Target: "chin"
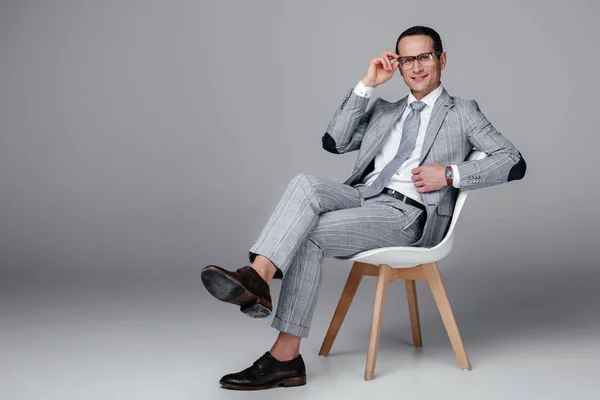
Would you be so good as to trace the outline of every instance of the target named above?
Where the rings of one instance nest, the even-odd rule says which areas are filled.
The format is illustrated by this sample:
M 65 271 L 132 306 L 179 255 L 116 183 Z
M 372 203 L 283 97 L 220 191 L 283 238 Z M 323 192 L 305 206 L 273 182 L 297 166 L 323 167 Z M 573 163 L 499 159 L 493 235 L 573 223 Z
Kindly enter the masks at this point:
M 432 87 L 428 85 L 424 85 L 422 86 L 414 87 L 412 88 L 413 92 L 418 93 L 423 93 L 432 91 Z

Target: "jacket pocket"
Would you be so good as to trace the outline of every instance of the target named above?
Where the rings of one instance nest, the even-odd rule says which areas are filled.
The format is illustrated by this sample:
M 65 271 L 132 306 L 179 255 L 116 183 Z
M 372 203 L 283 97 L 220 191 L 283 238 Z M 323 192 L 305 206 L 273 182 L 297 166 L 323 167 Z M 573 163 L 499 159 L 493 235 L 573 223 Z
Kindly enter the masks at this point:
M 418 210 L 412 210 L 408 212 L 409 216 L 407 220 L 402 229 L 403 230 L 405 231 L 410 228 L 414 228 L 420 230 L 418 231 L 422 231 L 425 220 L 425 212 L 417 209 Z M 421 225 L 418 227 L 413 227 L 413 226 L 417 221 Z
M 453 214 L 454 206 L 453 202 L 443 201 L 439 203 L 437 207 L 437 211 L 438 215 L 445 216 L 452 216 Z

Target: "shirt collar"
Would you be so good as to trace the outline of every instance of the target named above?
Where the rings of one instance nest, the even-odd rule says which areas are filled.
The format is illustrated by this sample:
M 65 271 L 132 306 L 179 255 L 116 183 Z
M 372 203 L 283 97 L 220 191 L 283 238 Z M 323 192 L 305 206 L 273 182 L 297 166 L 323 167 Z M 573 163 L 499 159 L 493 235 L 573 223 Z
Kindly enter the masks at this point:
M 444 89 L 441 83 L 438 87 L 428 94 L 421 100 L 420 101 L 425 103 L 428 107 L 433 108 L 433 107 L 435 103 L 442 93 Z M 412 92 L 409 92 L 409 93 L 407 105 L 408 107 L 412 102 L 417 101 Z

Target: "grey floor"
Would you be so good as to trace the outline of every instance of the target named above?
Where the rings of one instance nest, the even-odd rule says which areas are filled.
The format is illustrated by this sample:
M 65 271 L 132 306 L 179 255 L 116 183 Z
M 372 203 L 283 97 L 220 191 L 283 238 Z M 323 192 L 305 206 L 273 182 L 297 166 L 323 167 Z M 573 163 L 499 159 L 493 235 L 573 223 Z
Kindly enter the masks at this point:
M 600 399 L 598 372 L 600 366 L 599 275 L 587 272 L 590 266 L 570 270 L 533 268 L 524 272 L 519 268 L 456 268 L 442 272 L 473 369 L 460 371 L 429 290 L 422 282 L 418 284 L 424 347 L 416 350 L 412 345 L 403 281 L 392 282 L 388 292 L 375 379 L 366 383 L 363 379 L 375 282 L 371 277 L 363 281 L 329 358 L 321 358 L 317 354 L 350 266 L 334 260 L 328 264 L 310 337 L 303 342 L 301 350 L 308 368 L 308 384 L 304 387 L 275 389 L 259 392 L 237 392 L 220 388 L 218 381 L 223 374 L 243 369 L 268 349 L 276 333 L 270 326 L 270 320 L 251 320 L 229 305 L 214 300 L 203 290 L 198 271 L 59 273 L 45 275 L 14 274 L 3 278 L 0 296 L 2 339 L 0 343 L 0 396 L 1 400 L 68 399 L 282 399 L 380 398 L 515 399 Z M 276 299 L 280 285 L 277 281 L 271 289 Z

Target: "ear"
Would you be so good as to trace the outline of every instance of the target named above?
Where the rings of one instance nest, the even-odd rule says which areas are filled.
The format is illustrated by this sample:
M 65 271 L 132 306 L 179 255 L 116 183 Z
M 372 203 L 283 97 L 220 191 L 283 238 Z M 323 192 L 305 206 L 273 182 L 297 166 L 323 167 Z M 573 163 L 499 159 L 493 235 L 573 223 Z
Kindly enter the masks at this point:
M 445 68 L 446 64 L 446 52 L 442 52 L 442 53 L 439 58 L 440 60 L 441 70 L 443 70 Z

